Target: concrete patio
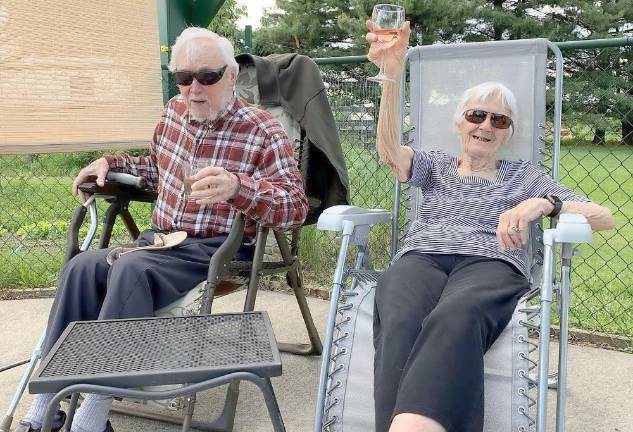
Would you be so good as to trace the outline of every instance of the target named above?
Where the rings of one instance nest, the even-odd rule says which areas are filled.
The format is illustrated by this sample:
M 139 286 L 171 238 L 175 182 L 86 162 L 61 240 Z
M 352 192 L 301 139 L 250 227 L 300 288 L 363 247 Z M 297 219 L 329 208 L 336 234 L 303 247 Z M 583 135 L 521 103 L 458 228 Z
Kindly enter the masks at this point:
M 625 353 L 571 345 L 569 357 L 569 376 L 567 418 L 567 430 L 575 432 L 633 432 L 633 356 Z M 288 432 L 307 432 L 312 431 L 320 360 L 315 357 L 306 358 L 282 354 L 284 374 L 272 380 Z M 0 333 L 3 349 L 0 353 L 0 367 L 28 358 L 45 324 L 52 299 L 0 300 L 0 315 L 2 322 Z M 293 297 L 282 293 L 262 291 L 259 295 L 256 309 L 268 310 L 278 340 L 299 340 L 305 338 L 305 331 L 301 325 L 300 316 Z M 272 430 L 262 397 L 253 384 L 242 384 L 234 431 L 255 432 Z M 113 414 L 112 422 L 116 432 L 139 431 L 179 431 L 179 426 Z M 25 366 L 0 373 L 0 414 L 4 416 Z M 204 393 L 199 399 L 196 418 L 214 416 L 220 408 L 224 394 L 223 389 L 214 389 Z M 216 312 L 239 310 L 244 297 L 243 291 L 218 299 L 214 304 Z M 311 298 L 309 302 L 322 335 L 326 320 L 328 302 Z M 26 412 L 31 395 L 26 394 L 20 404 L 13 424 Z M 555 394 L 552 390 L 549 405 L 551 412 L 548 429 L 554 431 Z

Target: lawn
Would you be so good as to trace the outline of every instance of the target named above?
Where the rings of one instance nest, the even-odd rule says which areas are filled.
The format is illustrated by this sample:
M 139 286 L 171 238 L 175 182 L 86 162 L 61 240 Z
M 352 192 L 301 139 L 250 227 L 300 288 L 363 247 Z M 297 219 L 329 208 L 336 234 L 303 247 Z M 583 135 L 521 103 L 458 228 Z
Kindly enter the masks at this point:
M 633 157 L 633 149 L 619 146 L 564 145 L 561 160 L 561 178 L 564 183 L 612 209 L 618 225 L 616 230 L 595 234 L 593 244 L 579 247 L 583 255 L 574 260 L 573 295 L 571 315 L 572 324 L 576 327 L 633 337 L 633 273 L 628 264 L 633 262 Z M 0 289 L 54 286 L 63 258 L 66 231 L 71 215 L 79 200 L 70 194 L 72 178 L 86 163 L 101 154 L 93 153 L 42 155 L 36 157 L 0 156 L 0 206 L 4 209 L 0 216 Z M 379 164 L 374 154 L 363 147 L 344 144 L 351 186 L 352 202 L 357 206 L 392 208 L 393 179 L 387 168 Z M 312 284 L 329 285 L 335 264 L 339 241 L 331 233 L 321 233 L 312 226 L 303 229 L 301 255 L 306 279 Z M 383 269 L 389 262 L 390 227 L 384 224 L 371 232 L 370 249 L 376 266 Z M 151 207 L 146 204 L 134 204 L 131 209 L 142 229 L 147 228 Z M 123 226 L 118 224 L 115 230 L 117 242 L 128 240 Z M 101 216 L 105 207 L 102 202 L 98 208 Z

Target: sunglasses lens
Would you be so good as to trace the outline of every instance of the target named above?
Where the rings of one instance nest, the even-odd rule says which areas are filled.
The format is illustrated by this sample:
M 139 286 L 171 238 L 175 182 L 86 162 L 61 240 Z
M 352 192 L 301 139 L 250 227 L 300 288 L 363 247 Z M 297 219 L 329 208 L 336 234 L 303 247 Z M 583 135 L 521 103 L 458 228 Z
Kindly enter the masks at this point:
M 175 83 L 179 85 L 187 86 L 192 84 L 193 80 L 193 73 L 189 72 L 184 72 L 180 71 L 182 72 L 176 72 L 173 74 Z
M 490 113 L 491 117 L 491 125 L 498 129 L 505 129 L 509 128 L 512 124 L 511 118 L 505 115 L 501 114 L 494 113 Z M 486 119 L 489 113 L 483 110 L 469 110 L 464 113 L 464 118 L 469 122 L 475 124 L 479 124 L 483 123 Z
M 201 71 L 196 74 L 196 78 L 199 83 L 203 85 L 212 85 L 218 82 L 223 77 L 223 72 L 213 71 Z
M 487 115 L 487 112 L 482 110 L 469 110 L 465 112 L 464 117 L 468 122 L 475 124 L 479 124 L 483 123 L 486 119 Z
M 512 123 L 512 121 L 508 116 L 500 114 L 492 114 L 491 117 L 491 122 L 492 126 L 498 129 L 506 129 L 510 127 Z

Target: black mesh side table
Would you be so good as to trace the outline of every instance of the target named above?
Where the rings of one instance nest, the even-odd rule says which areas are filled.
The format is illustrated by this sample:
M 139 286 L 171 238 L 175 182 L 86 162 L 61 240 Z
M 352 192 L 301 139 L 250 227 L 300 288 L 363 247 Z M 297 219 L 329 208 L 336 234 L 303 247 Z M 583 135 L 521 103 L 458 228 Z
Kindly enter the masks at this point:
M 279 353 L 268 315 L 264 312 L 205 315 L 178 317 L 73 322 L 67 327 L 45 359 L 29 385 L 30 393 L 57 393 L 50 405 L 42 431 L 46 432 L 59 401 L 68 395 L 73 394 L 69 416 L 71 420 L 79 392 L 107 394 L 112 396 L 145 399 L 163 399 L 192 394 L 202 390 L 240 380 L 253 381 L 263 393 L 275 431 L 285 430 L 270 378 L 281 375 L 282 367 Z M 153 392 L 132 389 L 136 387 L 164 385 L 169 384 L 186 384 L 176 390 Z M 188 430 L 191 421 L 183 423 L 183 430 Z

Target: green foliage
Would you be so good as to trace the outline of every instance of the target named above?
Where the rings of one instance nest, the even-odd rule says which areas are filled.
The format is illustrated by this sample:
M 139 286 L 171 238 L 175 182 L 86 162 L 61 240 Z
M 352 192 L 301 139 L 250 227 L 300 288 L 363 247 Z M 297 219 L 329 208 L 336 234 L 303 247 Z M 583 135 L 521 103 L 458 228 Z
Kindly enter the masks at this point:
M 234 46 L 236 53 L 241 51 L 244 45 L 241 31 L 235 26 L 238 19 L 246 15 L 246 7 L 242 5 L 238 5 L 235 0 L 225 0 L 217 14 L 208 26 L 208 29 L 213 31 L 218 34 L 227 38 Z
M 46 221 L 40 221 L 33 223 L 24 225 L 17 230 L 16 235 L 24 239 L 31 239 L 36 240 L 56 238 L 64 237 L 68 231 L 69 223 L 68 221 L 61 221 L 57 220 L 52 222 Z
M 340 16 L 348 11 L 348 6 L 336 0 L 277 0 L 277 7 L 281 12 L 275 11 L 269 12 L 262 20 L 262 27 L 254 35 L 254 52 L 261 55 L 274 53 L 297 52 L 313 57 L 320 57 L 326 55 L 344 55 L 348 50 L 344 47 L 335 45 L 346 41 L 349 36 L 348 30 L 340 28 L 337 23 Z
M 412 27 L 411 45 L 533 38 L 544 37 L 556 41 L 633 36 L 633 0 L 610 0 L 598 2 L 590 0 L 467 0 L 456 2 L 449 0 L 398 0 L 394 2 L 403 5 Z M 367 50 L 365 21 L 370 18 L 372 9 L 376 1 L 354 0 L 344 3 L 333 0 L 278 0 L 277 5 L 281 11 L 271 12 L 262 20 L 263 26 L 254 36 L 255 52 L 263 55 L 278 52 L 297 52 L 313 57 L 329 57 L 365 54 Z M 596 135 L 591 141 L 603 144 L 607 126 L 615 120 L 624 144 L 633 145 L 633 49 L 628 47 L 597 50 L 578 50 L 565 52 L 565 110 L 576 121 L 596 125 Z M 368 65 L 344 67 L 341 74 L 353 74 L 361 68 L 367 73 L 375 67 Z

